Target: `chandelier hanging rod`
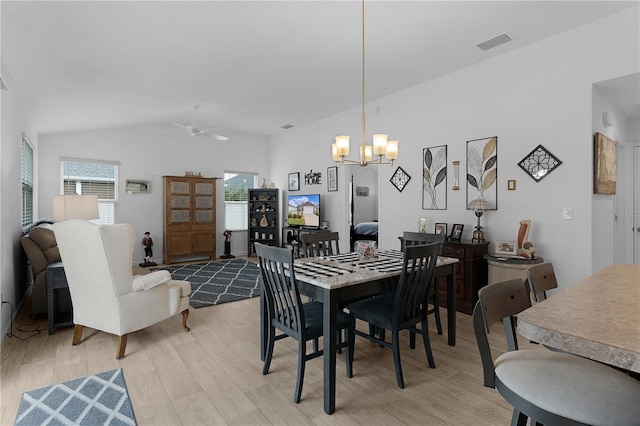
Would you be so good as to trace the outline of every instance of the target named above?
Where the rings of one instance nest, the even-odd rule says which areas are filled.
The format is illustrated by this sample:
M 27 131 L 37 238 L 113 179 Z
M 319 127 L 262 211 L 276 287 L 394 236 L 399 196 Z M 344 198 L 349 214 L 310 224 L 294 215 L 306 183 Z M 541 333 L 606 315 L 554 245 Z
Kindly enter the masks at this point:
M 388 141 L 388 135 L 384 134 L 373 134 L 373 146 L 366 144 L 366 88 L 365 43 L 365 7 L 364 0 L 362 0 L 361 7 L 361 45 L 362 69 L 361 73 L 362 79 L 361 85 L 362 93 L 361 122 L 360 161 L 350 160 L 345 158 L 349 153 L 349 136 L 345 135 L 337 136 L 332 146 L 332 156 L 334 161 L 340 164 L 349 163 L 358 164 L 364 167 L 370 164 L 392 164 L 398 155 L 398 141 Z M 382 156 L 386 156 L 388 161 L 383 161 Z M 377 155 L 377 159 L 373 161 L 373 154 Z

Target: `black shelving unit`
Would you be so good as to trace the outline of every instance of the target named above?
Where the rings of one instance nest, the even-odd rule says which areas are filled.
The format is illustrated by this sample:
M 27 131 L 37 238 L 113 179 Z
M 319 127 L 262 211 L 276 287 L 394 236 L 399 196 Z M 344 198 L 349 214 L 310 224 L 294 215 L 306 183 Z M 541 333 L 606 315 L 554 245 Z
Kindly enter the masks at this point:
M 279 190 L 274 188 L 267 189 L 249 189 L 248 199 L 248 243 L 247 252 L 248 256 L 256 256 L 254 245 L 256 242 L 273 246 L 280 246 L 279 217 Z

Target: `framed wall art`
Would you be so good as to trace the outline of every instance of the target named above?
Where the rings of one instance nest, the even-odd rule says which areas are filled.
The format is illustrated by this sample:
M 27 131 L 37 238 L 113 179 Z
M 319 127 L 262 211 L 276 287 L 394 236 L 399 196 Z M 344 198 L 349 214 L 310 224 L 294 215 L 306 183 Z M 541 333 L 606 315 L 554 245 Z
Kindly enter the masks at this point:
M 594 138 L 594 185 L 593 190 L 594 194 L 606 194 L 611 195 L 616 194 L 617 152 L 617 142 L 600 133 L 595 133 Z
M 423 177 L 422 206 L 423 210 L 447 210 L 447 145 L 442 145 L 423 149 Z
M 357 186 L 356 189 L 356 196 L 360 196 L 367 197 L 369 196 L 369 187 L 359 186 Z
M 291 191 L 298 191 L 300 188 L 299 172 L 288 173 L 288 190 Z
M 338 173 L 337 166 L 327 167 L 327 187 L 328 191 L 337 191 L 338 189 Z
M 487 210 L 497 210 L 497 136 L 492 137 L 467 141 L 467 196 L 466 205 L 468 210 L 474 210 L 468 206 L 475 199 L 482 198 L 489 203 L 490 208 Z
M 396 170 L 390 179 L 390 181 L 399 192 L 402 192 L 408 183 L 411 178 L 411 176 L 406 173 L 399 165 Z
M 146 180 L 128 179 L 126 181 L 126 194 L 146 194 L 150 193 L 150 181 Z
M 537 182 L 541 180 L 563 163 L 542 145 L 538 145 L 534 150 L 529 153 L 526 157 L 521 160 L 519 164 L 520 168 Z

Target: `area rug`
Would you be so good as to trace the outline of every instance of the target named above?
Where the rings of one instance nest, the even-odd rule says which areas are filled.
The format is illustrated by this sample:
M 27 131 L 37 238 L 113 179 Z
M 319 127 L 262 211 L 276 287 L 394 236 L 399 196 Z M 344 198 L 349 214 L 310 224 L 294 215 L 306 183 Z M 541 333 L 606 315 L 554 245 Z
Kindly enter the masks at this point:
M 121 368 L 97 374 L 25 392 L 22 397 L 14 425 L 137 425 Z
M 195 308 L 199 308 L 259 296 L 260 271 L 257 264 L 245 260 L 237 259 L 228 261 L 221 261 L 157 268 L 170 271 L 172 279 L 190 281 L 192 289 L 190 299 L 190 305 Z

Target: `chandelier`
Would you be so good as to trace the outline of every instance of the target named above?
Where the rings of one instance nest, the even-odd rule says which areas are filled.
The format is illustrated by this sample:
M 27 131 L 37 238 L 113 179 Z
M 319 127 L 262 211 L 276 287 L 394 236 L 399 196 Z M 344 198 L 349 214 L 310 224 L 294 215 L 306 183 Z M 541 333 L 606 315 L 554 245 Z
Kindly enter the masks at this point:
M 335 141 L 332 145 L 332 157 L 334 161 L 341 164 L 348 163 L 354 163 L 365 167 L 370 164 L 393 164 L 393 162 L 398 156 L 398 141 L 394 140 L 388 141 L 388 134 L 373 134 L 373 145 L 366 145 L 366 124 L 365 101 L 365 29 L 364 6 L 364 0 L 362 0 L 362 97 L 361 130 L 360 161 L 345 159 L 349 154 L 349 135 L 342 135 L 335 137 Z M 386 157 L 387 161 L 383 161 L 383 157 Z M 373 155 L 378 157 L 374 160 Z

